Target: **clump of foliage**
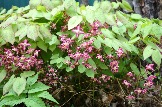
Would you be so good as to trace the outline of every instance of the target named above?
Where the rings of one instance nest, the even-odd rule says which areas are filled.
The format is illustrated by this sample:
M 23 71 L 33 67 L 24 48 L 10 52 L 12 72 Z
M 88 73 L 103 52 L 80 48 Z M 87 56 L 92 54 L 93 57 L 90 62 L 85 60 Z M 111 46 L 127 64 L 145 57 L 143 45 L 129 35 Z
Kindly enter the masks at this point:
M 161 82 L 160 71 L 162 55 L 162 50 L 159 46 L 162 32 L 161 20 L 142 18 L 139 14 L 134 14 L 130 5 L 124 0 L 121 2 L 114 2 L 110 3 L 109 1 L 95 2 L 93 6 L 79 6 L 79 4 L 73 0 L 67 0 L 63 1 L 59 0 L 48 0 L 44 1 L 40 0 L 30 0 L 30 5 L 26 7 L 20 8 L 14 7 L 4 14 L 0 16 L 2 22 L 0 25 L 0 40 L 1 52 L 0 63 L 1 69 L 0 74 L 3 79 L 0 80 L 4 91 L 6 89 L 4 84 L 9 78 L 10 85 L 0 101 L 0 105 L 10 105 L 12 106 L 23 102 L 28 107 L 33 106 L 25 99 L 29 99 L 33 103 L 39 99 L 40 103 L 36 106 L 55 105 L 58 101 L 60 106 L 107 106 L 114 104 L 129 106 L 135 105 L 139 106 L 140 102 L 146 101 L 146 103 L 151 101 L 152 105 L 158 105 L 160 102 L 160 86 Z M 16 99 L 13 102 L 5 103 L 6 99 L 10 98 Z M 42 84 L 42 90 L 35 91 L 30 94 L 30 90 L 38 89 Z M 44 100 L 45 105 L 40 98 L 44 98 L 53 101 L 54 103 Z M 33 84 L 28 84 L 31 78 L 35 81 Z M 50 95 L 46 90 L 50 88 L 47 86 L 51 86 Z M 122 9 L 130 14 L 123 13 L 121 10 Z M 36 97 L 30 98 L 31 94 Z M 11 76 L 11 74 L 18 76 L 18 77 Z M 54 100 L 51 95 L 52 95 L 56 98 Z M 36 72 L 39 72 L 39 78 Z M 20 85 L 16 83 L 20 81 Z M 21 90 L 17 90 L 17 88 L 21 88 Z M 142 103 L 141 106 L 146 104 Z

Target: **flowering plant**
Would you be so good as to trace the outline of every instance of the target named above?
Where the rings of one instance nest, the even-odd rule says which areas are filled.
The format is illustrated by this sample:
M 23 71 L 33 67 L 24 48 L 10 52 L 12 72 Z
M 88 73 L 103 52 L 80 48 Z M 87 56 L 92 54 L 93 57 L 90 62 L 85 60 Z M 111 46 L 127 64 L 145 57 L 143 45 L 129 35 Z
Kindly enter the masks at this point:
M 139 102 L 149 96 L 154 99 L 154 102 L 159 102 L 158 89 L 156 95 L 154 92 L 155 87 L 158 87 L 160 82 L 160 71 L 162 55 L 162 50 L 159 46 L 162 33 L 162 27 L 159 20 L 142 18 L 140 15 L 132 13 L 128 14 L 120 11 L 120 9 L 129 12 L 133 11 L 131 7 L 125 0 L 121 2 L 108 2 L 110 1 L 95 2 L 93 6 L 79 6 L 79 4 L 73 0 L 57 1 L 46 0 L 46 2 L 39 0 L 30 0 L 30 5 L 22 8 L 13 8 L 5 14 L 1 15 L 1 20 L 3 21 L 0 25 L 0 43 L 1 49 L 0 66 L 4 69 L 0 72 L 3 76 L 3 80 L 7 74 L 23 71 L 29 71 L 31 70 L 38 71 L 42 70 L 38 80 L 53 88 L 49 92 L 59 100 L 61 106 L 67 105 L 71 106 L 73 104 L 76 106 L 89 105 L 93 106 L 108 105 L 115 103 L 126 105 L 139 104 Z M 76 102 L 83 98 L 85 99 L 82 104 Z M 46 101 L 48 105 L 51 102 Z M 14 44 L 18 44 L 16 48 Z

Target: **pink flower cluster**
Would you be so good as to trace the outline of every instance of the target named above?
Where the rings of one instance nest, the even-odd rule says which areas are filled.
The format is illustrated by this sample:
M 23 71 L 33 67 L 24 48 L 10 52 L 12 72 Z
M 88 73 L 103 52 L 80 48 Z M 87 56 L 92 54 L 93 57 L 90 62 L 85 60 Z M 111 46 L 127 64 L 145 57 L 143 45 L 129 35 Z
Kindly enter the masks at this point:
M 98 83 L 99 84 L 103 83 L 102 82 L 102 80 L 105 84 L 107 82 L 112 78 L 110 76 L 103 74 L 98 78 L 93 78 L 93 81 Z
M 60 36 L 60 41 L 62 42 L 60 46 L 59 47 L 61 50 L 66 51 L 64 50 L 71 51 L 70 48 L 71 47 L 73 42 L 75 42 L 70 38 L 68 38 L 68 35 L 64 35 Z
M 15 66 L 17 69 L 24 70 L 31 70 L 32 68 L 36 68 L 38 70 L 40 69 L 43 63 L 44 62 L 40 59 L 38 59 L 38 56 L 39 50 L 30 49 L 27 47 L 32 46 L 27 42 L 29 41 L 25 40 L 24 41 L 17 46 L 18 47 L 12 46 L 12 48 L 10 49 L 4 49 L 0 55 L 0 60 L 1 58 L 0 65 L 0 66 L 4 66 L 7 71 L 12 71 L 12 70 Z
M 99 28 L 104 26 L 98 21 L 96 21 L 92 23 L 91 26 L 91 30 L 89 31 L 92 35 L 96 35 L 101 34 L 101 30 L 100 32 Z
M 149 75 L 151 76 L 147 77 L 146 82 L 144 84 L 145 87 L 151 87 L 153 84 L 153 80 L 157 77 L 153 75 Z
M 115 60 L 116 61 L 111 61 L 110 64 L 111 71 L 114 73 L 118 72 L 119 64 L 118 66 L 119 62 Z

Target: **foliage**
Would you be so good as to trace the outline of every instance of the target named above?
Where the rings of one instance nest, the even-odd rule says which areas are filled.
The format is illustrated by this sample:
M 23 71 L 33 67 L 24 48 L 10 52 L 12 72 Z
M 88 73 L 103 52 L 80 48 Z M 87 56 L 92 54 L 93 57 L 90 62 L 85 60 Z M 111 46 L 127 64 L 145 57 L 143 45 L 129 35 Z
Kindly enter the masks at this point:
M 44 84 L 40 82 L 36 82 L 36 81 L 33 83 L 27 81 L 29 81 L 33 80 L 33 79 L 35 76 L 33 73 L 33 71 L 28 71 L 28 73 L 25 72 L 21 73 L 21 77 L 15 77 L 15 75 L 12 75 L 8 82 L 4 85 L 3 90 L 3 95 L 0 101 L 0 107 L 4 106 L 5 105 L 13 106 L 16 105 L 23 103 L 28 107 L 36 106 L 37 107 L 41 106 L 42 107 L 46 107 L 44 103 L 41 98 L 47 99 L 54 102 L 58 104 L 58 102 L 46 91 L 51 87 L 44 85 Z M 29 78 L 29 77 L 33 77 L 33 78 Z M 39 73 L 35 74 L 37 75 Z M 33 75 L 30 75 L 31 74 Z M 37 78 L 36 79 L 37 81 Z
M 127 14 L 119 10 L 122 9 L 128 12 L 133 12 L 131 6 L 124 0 L 121 2 L 114 2 L 110 3 L 109 1 L 95 2 L 93 6 L 81 6 L 73 0 L 57 1 L 59 0 L 46 0 L 46 2 L 39 0 L 30 0 L 30 5 L 25 7 L 19 8 L 15 7 L 0 16 L 0 20 L 3 21 L 0 25 L 0 36 L 1 56 L 3 56 L 0 64 L 2 68 L 1 72 L 3 80 L 6 74 L 11 75 L 11 71 L 18 76 L 22 71 L 27 71 L 20 75 L 22 77 L 17 77 L 11 76 L 8 82 L 4 86 L 4 93 L 9 92 L 13 84 L 13 90 L 16 94 L 15 101 L 6 104 L 13 105 L 23 102 L 28 106 L 32 106 L 28 102 L 40 106 L 39 104 L 45 105 L 39 97 L 48 99 L 52 101 L 56 102 L 49 93 L 44 90 L 50 88 L 39 82 L 37 82 L 38 74 L 34 75 L 34 71 L 42 71 L 41 77 L 39 75 L 39 80 L 51 86 L 53 91 L 63 87 L 74 92 L 74 96 L 81 93 L 84 90 L 93 90 L 88 96 L 94 101 L 94 87 L 102 93 L 102 96 L 106 91 L 107 87 L 114 89 L 116 87 L 113 84 L 117 83 L 120 89 L 115 92 L 122 92 L 122 97 L 128 101 L 132 101 L 139 100 L 139 97 L 143 97 L 143 93 L 147 96 L 153 90 L 152 88 L 158 85 L 154 79 L 156 78 L 159 82 L 159 69 L 161 65 L 162 54 L 162 50 L 159 46 L 162 33 L 162 27 L 160 24 L 160 20 L 143 18 L 139 15 L 133 13 Z M 26 59 L 24 61 L 19 60 L 13 63 L 12 58 L 16 58 L 20 59 L 25 56 L 27 58 L 34 56 L 34 60 L 30 59 L 30 61 L 35 61 L 33 65 L 30 64 L 26 67 L 19 66 L 15 63 L 22 62 L 24 65 L 29 63 L 23 63 Z M 80 84 L 79 88 L 70 84 L 76 84 L 77 81 L 81 82 L 89 81 L 88 88 L 82 87 Z M 25 49 L 20 45 L 21 49 L 19 47 L 18 55 L 15 50 L 13 54 L 13 46 L 16 44 L 21 44 L 26 42 Z M 12 98 L 6 96 L 0 101 L 4 104 Z M 23 96 L 23 92 L 27 89 L 31 89 L 27 91 L 29 97 Z M 26 53 L 30 46 L 34 50 L 30 53 Z M 38 95 L 30 98 L 30 95 L 34 93 Z M 132 78 L 126 78 L 127 75 Z M 27 99 L 25 103 L 23 99 Z M 105 103 L 105 100 L 100 102 Z M 139 95 L 139 89 L 141 92 Z

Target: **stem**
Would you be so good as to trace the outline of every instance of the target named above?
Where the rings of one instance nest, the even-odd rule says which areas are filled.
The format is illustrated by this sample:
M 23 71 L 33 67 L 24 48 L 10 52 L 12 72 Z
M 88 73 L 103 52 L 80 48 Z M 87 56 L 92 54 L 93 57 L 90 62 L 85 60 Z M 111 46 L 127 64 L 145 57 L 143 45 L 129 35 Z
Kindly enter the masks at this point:
M 118 79 L 117 77 L 117 81 L 121 89 L 123 94 L 126 96 L 126 95 Z

